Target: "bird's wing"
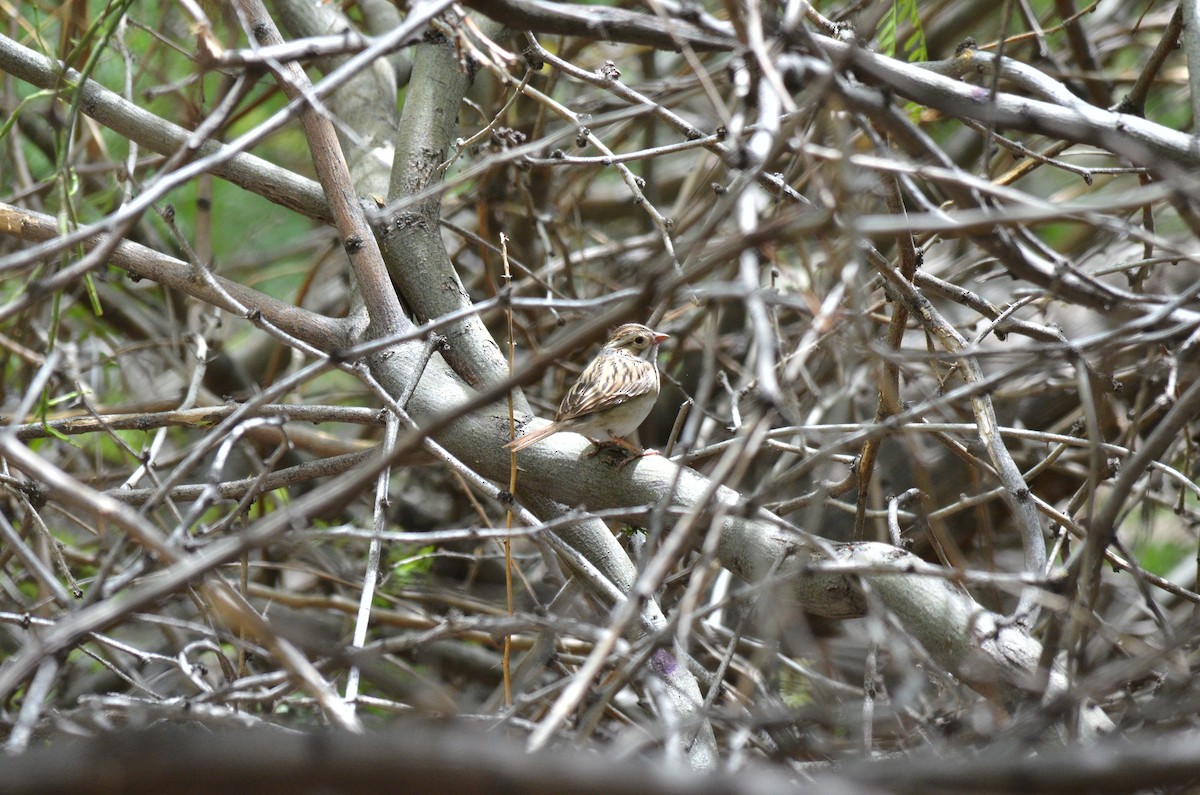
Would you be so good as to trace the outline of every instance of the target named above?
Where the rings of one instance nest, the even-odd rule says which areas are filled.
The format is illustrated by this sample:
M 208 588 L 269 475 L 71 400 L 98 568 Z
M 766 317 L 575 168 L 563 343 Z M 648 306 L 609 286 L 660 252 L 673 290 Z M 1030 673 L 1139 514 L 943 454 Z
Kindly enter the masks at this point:
M 623 354 L 602 354 L 590 363 L 563 399 L 556 417 L 557 421 L 571 419 L 619 405 L 631 399 L 657 390 L 658 384 L 655 365 L 641 359 Z

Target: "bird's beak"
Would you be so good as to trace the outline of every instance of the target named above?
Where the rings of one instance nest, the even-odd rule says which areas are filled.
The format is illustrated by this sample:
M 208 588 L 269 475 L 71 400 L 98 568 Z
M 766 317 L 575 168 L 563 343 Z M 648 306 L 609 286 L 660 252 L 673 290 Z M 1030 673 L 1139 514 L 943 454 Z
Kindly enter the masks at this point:
M 653 342 L 657 345 L 670 338 L 670 335 L 658 332 L 654 332 Z

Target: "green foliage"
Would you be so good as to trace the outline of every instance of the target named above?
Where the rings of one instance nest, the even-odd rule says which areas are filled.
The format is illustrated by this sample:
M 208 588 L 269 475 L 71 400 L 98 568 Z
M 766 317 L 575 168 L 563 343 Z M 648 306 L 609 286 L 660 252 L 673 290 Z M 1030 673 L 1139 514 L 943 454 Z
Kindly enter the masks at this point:
M 903 54 L 908 62 L 918 62 L 928 60 L 924 31 L 917 12 L 917 0 L 893 0 L 891 8 L 879 21 L 876 32 L 876 36 L 879 52 L 890 57 L 899 57 Z M 912 32 L 905 39 L 901 48 L 897 48 L 897 34 L 902 24 L 907 24 L 912 28 Z
M 893 0 L 890 10 L 882 16 L 877 26 L 876 39 L 880 53 L 892 57 L 904 57 L 909 62 L 919 62 L 928 60 L 928 56 L 924 32 L 917 11 L 917 0 Z M 913 102 L 906 102 L 905 108 L 914 123 L 919 122 L 921 106 Z M 897 33 L 903 23 L 912 27 L 912 32 L 904 39 L 902 47 L 897 48 Z
M 219 265 L 230 259 L 254 259 L 248 256 L 250 246 L 267 258 L 270 253 L 287 249 L 296 240 L 311 230 L 313 223 L 295 214 L 283 212 L 263 198 L 221 180 L 213 180 L 212 185 L 212 221 L 214 229 L 221 230 L 247 228 L 257 230 L 251 241 L 240 235 L 217 234 L 213 236 L 213 252 Z M 196 203 L 194 185 L 175 192 L 184 197 L 184 205 L 189 212 L 177 214 L 177 221 L 185 217 L 194 224 Z M 266 274 L 256 273 L 259 278 L 250 280 L 261 290 L 263 279 L 273 279 L 280 275 L 276 266 L 282 261 L 276 259 Z M 298 288 L 303 279 L 302 273 L 293 272 L 287 280 L 291 289 Z M 279 298 L 289 298 L 287 293 L 267 289 Z M 308 262 L 298 256 L 291 262 Z
M 1187 556 L 1195 552 L 1194 548 L 1185 545 L 1176 541 L 1157 541 L 1152 538 L 1146 538 L 1136 543 L 1134 548 L 1135 556 L 1141 567 L 1151 574 L 1166 577 Z
M 0 141 L 4 140 L 10 133 L 13 126 L 20 115 L 24 110 L 27 104 L 46 98 L 53 96 L 53 92 L 42 90 L 36 90 L 22 97 L 19 103 L 13 112 L 9 114 L 7 118 L 0 122 Z
M 137 451 L 144 450 L 149 444 L 152 437 L 147 431 L 135 430 L 115 430 L 108 434 L 99 434 L 94 443 L 94 454 L 101 460 L 110 465 L 117 466 L 128 464 L 130 459 L 125 448 L 113 437 L 118 437 L 130 449 Z
M 399 586 L 406 585 L 423 576 L 430 571 L 438 548 L 431 545 L 417 547 L 405 545 L 398 545 L 389 550 L 387 558 L 387 568 L 391 571 L 393 584 Z
M 809 680 L 801 673 L 791 667 L 781 667 L 778 678 L 780 698 L 790 708 L 797 709 L 807 706 L 812 702 L 812 695 Z

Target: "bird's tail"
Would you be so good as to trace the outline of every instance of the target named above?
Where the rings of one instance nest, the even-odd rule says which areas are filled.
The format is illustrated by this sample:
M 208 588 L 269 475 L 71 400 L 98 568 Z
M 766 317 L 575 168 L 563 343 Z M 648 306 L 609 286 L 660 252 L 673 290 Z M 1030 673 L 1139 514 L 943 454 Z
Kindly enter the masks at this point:
M 519 437 L 507 443 L 505 447 L 515 452 L 522 450 L 531 445 L 561 430 L 552 423 L 537 430 Z

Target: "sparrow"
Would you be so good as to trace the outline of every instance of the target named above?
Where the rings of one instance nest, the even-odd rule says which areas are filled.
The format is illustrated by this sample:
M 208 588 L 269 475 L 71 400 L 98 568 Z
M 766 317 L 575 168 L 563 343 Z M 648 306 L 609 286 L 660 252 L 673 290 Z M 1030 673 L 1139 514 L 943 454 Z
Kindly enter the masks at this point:
M 660 391 L 660 378 L 656 363 L 659 345 L 670 336 L 657 332 L 642 324 L 628 323 L 613 329 L 605 344 L 584 370 L 563 398 L 554 421 L 549 425 L 513 440 L 505 446 L 514 451 L 519 451 L 551 435 L 564 431 L 582 434 L 598 449 L 603 446 L 618 445 L 638 457 L 657 452 L 642 450 L 624 438 L 636 430 L 652 410 Z

